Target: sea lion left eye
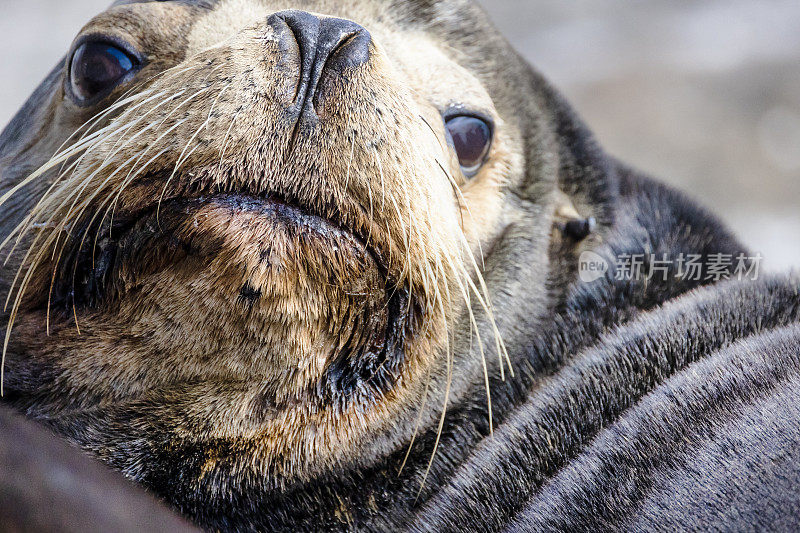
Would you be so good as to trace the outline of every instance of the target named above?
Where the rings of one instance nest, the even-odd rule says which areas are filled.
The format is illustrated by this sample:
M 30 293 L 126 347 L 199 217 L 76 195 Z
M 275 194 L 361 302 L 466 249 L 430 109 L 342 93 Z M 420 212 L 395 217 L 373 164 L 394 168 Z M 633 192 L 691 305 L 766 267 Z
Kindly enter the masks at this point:
M 492 128 L 485 120 L 469 115 L 460 115 L 449 118 L 446 122 L 446 130 L 456 152 L 463 173 L 468 177 L 474 176 L 486 160 L 492 141 Z
M 127 52 L 114 45 L 103 42 L 87 42 L 80 45 L 74 52 L 70 67 L 70 86 L 73 94 L 81 102 L 91 101 L 109 92 L 121 82 L 125 77 L 137 67 L 138 61 Z

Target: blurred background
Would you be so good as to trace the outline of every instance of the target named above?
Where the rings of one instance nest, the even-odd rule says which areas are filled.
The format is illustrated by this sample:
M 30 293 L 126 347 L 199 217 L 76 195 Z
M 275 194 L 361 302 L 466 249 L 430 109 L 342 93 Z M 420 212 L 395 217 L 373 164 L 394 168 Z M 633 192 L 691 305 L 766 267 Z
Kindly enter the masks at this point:
M 610 152 L 637 167 L 685 191 L 724 218 L 753 251 L 762 253 L 769 271 L 800 266 L 800 23 L 800 0 L 640 0 L 632 3 L 607 0 L 484 0 L 486 9 L 516 48 L 564 92 Z M 4 51 L 0 65 L 0 125 L 4 125 L 64 53 L 83 24 L 109 4 L 110 0 L 0 0 L 0 46 Z

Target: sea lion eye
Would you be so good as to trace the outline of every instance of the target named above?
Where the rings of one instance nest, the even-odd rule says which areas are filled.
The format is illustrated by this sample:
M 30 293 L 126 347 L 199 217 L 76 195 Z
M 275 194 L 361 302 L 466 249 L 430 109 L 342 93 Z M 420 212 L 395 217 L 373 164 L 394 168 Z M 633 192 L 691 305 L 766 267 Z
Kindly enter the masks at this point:
M 492 141 L 492 128 L 487 122 L 477 117 L 466 115 L 459 115 L 446 120 L 446 129 L 457 154 L 463 173 L 468 177 L 473 177 L 484 163 Z
M 137 68 L 139 62 L 131 54 L 112 44 L 100 41 L 90 41 L 82 44 L 76 49 L 72 57 L 70 68 L 70 87 L 73 94 L 82 104 L 96 99 L 109 92 L 120 83 L 126 76 Z

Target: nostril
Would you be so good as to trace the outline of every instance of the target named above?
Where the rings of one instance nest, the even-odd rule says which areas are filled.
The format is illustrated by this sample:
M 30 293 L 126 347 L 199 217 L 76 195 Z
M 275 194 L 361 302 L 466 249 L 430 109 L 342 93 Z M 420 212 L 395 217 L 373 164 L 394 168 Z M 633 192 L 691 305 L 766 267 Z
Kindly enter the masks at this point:
M 367 30 L 361 29 L 344 37 L 332 52 L 328 60 L 325 70 L 333 70 L 340 73 L 349 68 L 355 68 L 365 63 L 369 60 L 369 49 L 371 41 L 371 36 Z
M 332 50 L 319 74 L 319 80 L 312 98 L 312 105 L 319 116 L 325 112 L 324 105 L 331 95 L 335 95 L 339 91 L 335 90 L 344 86 L 350 81 L 350 71 L 368 62 L 370 57 L 370 51 L 371 37 L 368 31 L 362 28 L 356 31 L 342 36 L 338 44 Z
M 316 16 L 306 12 L 294 10 L 277 12 L 268 19 L 268 23 L 273 20 L 286 25 L 290 30 L 297 44 L 304 64 L 312 62 L 315 54 L 320 33 L 321 20 Z
M 317 41 L 320 31 L 320 19 L 309 13 L 296 10 L 288 10 L 275 13 L 268 18 L 267 24 L 276 30 L 280 48 L 281 60 L 294 67 L 295 81 L 293 95 L 289 95 L 292 103 L 303 97 L 308 86 L 311 73 L 310 65 L 313 65 Z
M 323 33 L 327 37 L 326 41 L 333 45 L 322 63 L 322 57 L 318 56 L 319 65 L 316 75 L 316 86 L 311 94 L 311 102 L 317 114 L 321 116 L 324 112 L 324 104 L 330 96 L 339 93 L 336 89 L 340 89 L 349 82 L 351 71 L 368 62 L 370 58 L 370 51 L 371 37 L 369 32 L 362 27 L 352 22 L 339 19 L 329 19 L 323 23 Z

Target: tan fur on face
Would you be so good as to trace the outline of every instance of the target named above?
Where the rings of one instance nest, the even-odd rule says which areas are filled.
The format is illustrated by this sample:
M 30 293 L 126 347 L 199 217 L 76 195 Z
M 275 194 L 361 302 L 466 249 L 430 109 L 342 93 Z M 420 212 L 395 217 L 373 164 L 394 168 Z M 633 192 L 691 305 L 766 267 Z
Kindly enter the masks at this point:
M 471 320 L 482 342 L 503 350 L 491 327 L 479 329 L 471 308 L 490 310 L 490 302 L 479 276 L 481 251 L 510 223 L 504 189 L 524 172 L 519 134 L 499 116 L 487 91 L 447 45 L 422 35 L 413 36 L 382 18 L 376 2 L 314 3 L 312 11 L 351 19 L 367 27 L 373 36 L 370 61 L 350 74 L 349 82 L 330 91 L 317 109 L 321 124 L 296 138 L 281 118 L 292 85 L 291 64 L 283 63 L 266 18 L 275 11 L 296 7 L 289 3 L 228 0 L 195 21 L 184 46 L 167 70 L 140 80 L 115 111 L 87 130 L 31 180 L 67 165 L 52 187 L 12 239 L 32 246 L 17 283 L 10 349 L 49 362 L 60 371 L 55 389 L 64 392 L 68 410 L 124 403 L 180 388 L 182 395 L 168 395 L 158 414 L 175 421 L 175 432 L 193 440 L 236 438 L 275 475 L 305 478 L 345 462 L 369 463 L 377 454 L 363 452 L 406 442 L 429 375 L 434 377 L 437 398 L 446 398 L 453 370 L 452 331 Z M 115 218 L 137 218 L 146 208 L 153 224 L 173 240 L 158 236 L 117 267 L 113 296 L 99 308 L 73 309 L 74 318 L 55 316 L 49 338 L 42 338 L 51 282 L 72 250 L 93 245 L 98 234 L 82 229 Z M 406 291 L 419 311 L 419 323 L 407 331 L 403 363 L 391 389 L 378 397 L 321 404 L 313 390 L 355 329 L 377 332 L 386 320 L 387 293 Z M 445 138 L 442 112 L 463 105 L 494 118 L 496 133 L 489 159 L 479 174 L 467 183 Z M 217 195 L 229 194 L 279 198 L 302 207 L 311 216 L 331 222 L 330 233 L 302 230 L 302 223 L 283 224 L 220 204 Z M 117 33 L 147 32 L 147 28 L 106 14 L 89 25 L 92 32 L 114 20 Z M 146 19 L 180 7 L 161 5 L 142 15 L 137 6 L 122 6 Z M 239 295 L 245 285 L 260 297 L 245 305 Z M 177 205 L 187 199 L 200 204 L 183 213 Z M 129 39 L 139 43 L 156 41 L 141 35 Z M 188 243 L 190 253 L 173 243 Z

